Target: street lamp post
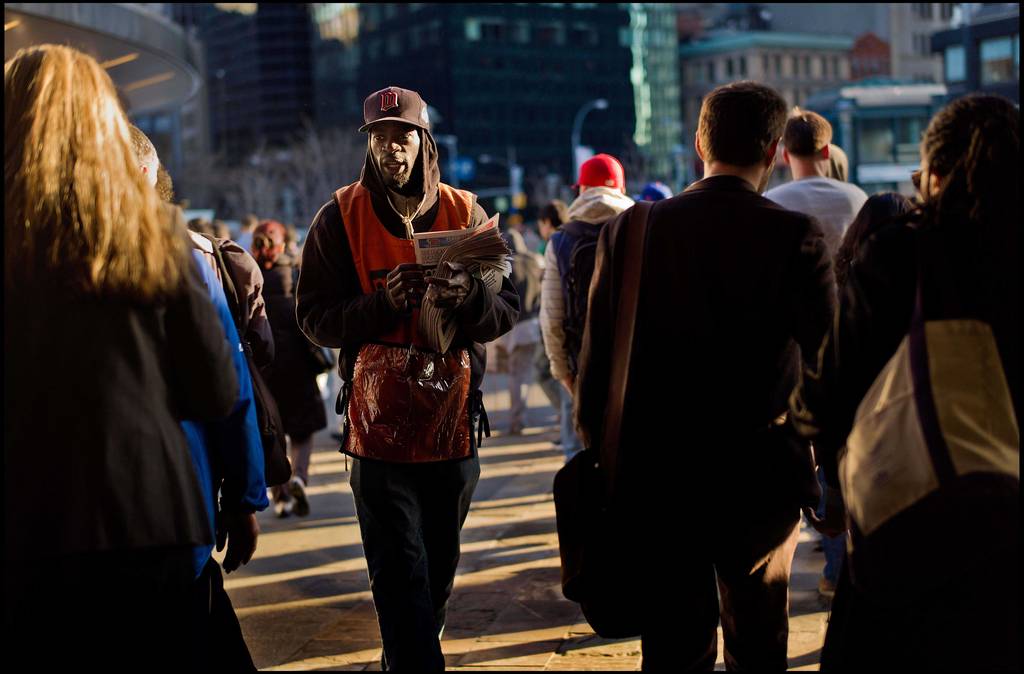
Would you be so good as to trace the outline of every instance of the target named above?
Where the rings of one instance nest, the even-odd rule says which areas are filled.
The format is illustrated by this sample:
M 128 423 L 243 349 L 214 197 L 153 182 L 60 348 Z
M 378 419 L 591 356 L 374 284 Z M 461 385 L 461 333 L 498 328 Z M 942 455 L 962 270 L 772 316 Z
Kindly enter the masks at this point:
M 578 149 L 580 145 L 581 128 L 585 117 L 590 111 L 594 109 L 603 110 L 609 108 L 609 103 L 604 97 L 586 102 L 578 111 L 575 117 L 572 132 L 572 158 L 573 174 L 572 179 L 575 181 L 578 176 L 579 169 L 578 160 Z
M 516 154 L 514 146 L 507 146 L 507 159 L 503 160 L 488 154 L 479 155 L 478 159 L 479 163 L 484 164 L 492 163 L 503 164 L 508 168 L 509 176 L 509 193 L 510 199 L 514 199 L 516 194 L 522 192 L 522 184 L 523 168 L 516 163 Z

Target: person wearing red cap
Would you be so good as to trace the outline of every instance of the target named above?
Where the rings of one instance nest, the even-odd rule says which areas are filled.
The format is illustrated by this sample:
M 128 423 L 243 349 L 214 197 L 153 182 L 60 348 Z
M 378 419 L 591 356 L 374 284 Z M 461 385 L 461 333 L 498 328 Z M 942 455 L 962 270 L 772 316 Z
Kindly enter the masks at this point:
M 288 438 L 288 455 L 294 472 L 287 484 L 272 487 L 271 492 L 277 517 L 286 517 L 292 514 L 303 517 L 309 514 L 310 508 L 306 490 L 308 483 L 314 433 L 326 427 L 327 423 L 323 401 L 316 380 L 317 372 L 309 364 L 310 343 L 302 332 L 295 317 L 296 260 L 287 253 L 287 230 L 283 224 L 274 220 L 263 220 L 253 232 L 252 253 L 263 272 L 263 295 L 275 346 L 274 360 L 267 368 L 267 384 L 277 404 L 284 431 Z
M 562 383 L 561 400 L 561 446 L 567 460 L 582 448 L 572 422 L 573 387 L 587 304 L 587 292 L 594 262 L 593 254 L 599 232 L 603 224 L 634 204 L 633 200 L 625 194 L 626 185 L 623 167 L 617 159 L 607 154 L 598 154 L 581 165 L 577 185 L 579 196 L 569 207 L 566 222 L 551 237 L 545 250 L 545 268 L 542 284 L 540 324 L 553 378 Z
M 450 280 L 428 277 L 416 262 L 413 233 L 471 228 L 487 222 L 474 194 L 441 183 L 437 147 L 432 135 L 427 105 L 417 92 L 390 86 L 365 98 L 363 131 L 368 132 L 368 148 L 360 180 L 338 190 L 314 218 L 304 247 L 298 287 L 297 315 L 303 330 L 318 345 L 340 349 L 339 368 L 346 382 L 338 403 L 345 416 L 341 452 L 355 458 L 350 478 L 383 645 L 383 670 L 439 671 L 445 667 L 439 640 L 460 554 L 459 536 L 480 471 L 472 425 L 484 416 L 480 386 L 485 368 L 485 343 L 495 340 L 516 325 L 520 299 L 508 277 L 495 291 L 454 263 Z M 448 352 L 431 352 L 417 332 L 419 306 L 428 288 L 439 306 L 455 319 L 456 335 Z

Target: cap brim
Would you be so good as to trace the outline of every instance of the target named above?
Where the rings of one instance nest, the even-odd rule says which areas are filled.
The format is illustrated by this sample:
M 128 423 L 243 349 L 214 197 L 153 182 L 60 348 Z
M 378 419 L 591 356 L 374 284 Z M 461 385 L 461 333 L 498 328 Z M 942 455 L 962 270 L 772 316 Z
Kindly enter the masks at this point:
M 404 123 L 424 130 L 429 131 L 429 128 L 421 124 L 415 123 L 405 118 L 399 117 L 384 117 L 365 124 L 359 128 L 359 132 L 366 132 L 375 124 L 388 121 L 394 121 Z

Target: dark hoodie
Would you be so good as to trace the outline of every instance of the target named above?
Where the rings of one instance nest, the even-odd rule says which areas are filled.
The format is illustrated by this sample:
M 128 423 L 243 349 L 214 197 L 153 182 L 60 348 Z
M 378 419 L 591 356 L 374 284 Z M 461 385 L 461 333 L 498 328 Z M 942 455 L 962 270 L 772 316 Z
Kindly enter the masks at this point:
M 320 210 L 313 220 L 303 249 L 301 269 L 297 290 L 297 317 L 302 330 L 311 341 L 323 346 L 342 349 L 339 367 L 347 381 L 351 381 L 355 360 L 361 346 L 396 328 L 405 315 L 393 310 L 382 290 L 364 295 L 357 273 L 340 210 L 333 197 Z M 486 364 L 484 343 L 494 340 L 510 330 L 516 323 L 520 304 L 514 285 L 508 278 L 504 279 L 499 294 L 488 292 L 480 280 L 473 278 L 468 299 L 455 311 L 459 328 L 452 348 L 468 348 L 471 356 L 471 391 L 479 390 Z M 409 185 L 426 185 L 425 200 L 412 224 L 415 232 L 426 232 L 433 226 L 439 209 L 438 194 L 440 175 L 437 146 L 430 133 L 421 129 L 421 149 Z M 406 231 L 401 219 L 389 203 L 385 186 L 368 147 L 359 183 L 371 193 L 372 206 L 378 219 L 392 235 L 405 239 Z M 470 227 L 486 223 L 487 215 L 479 204 L 474 204 Z

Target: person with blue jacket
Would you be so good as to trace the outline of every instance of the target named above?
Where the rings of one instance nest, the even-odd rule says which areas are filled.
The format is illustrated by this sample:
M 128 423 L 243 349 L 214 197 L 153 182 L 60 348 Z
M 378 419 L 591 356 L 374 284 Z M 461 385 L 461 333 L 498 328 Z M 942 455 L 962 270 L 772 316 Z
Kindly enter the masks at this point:
M 190 230 L 191 252 L 200 272 L 200 276 L 227 340 L 239 386 L 238 398 L 228 416 L 216 421 L 182 420 L 181 426 L 185 434 L 194 471 L 201 490 L 210 529 L 215 532 L 217 551 L 227 548 L 223 565 L 228 574 L 247 563 L 255 552 L 259 531 L 255 513 L 268 507 L 262 439 L 258 428 L 251 375 L 216 267 L 212 242 Z M 213 544 L 194 546 L 192 557 L 194 581 L 190 601 L 194 661 L 220 668 L 255 670 L 235 613 L 224 587 L 220 567 L 212 557 Z M 149 185 L 156 189 L 161 163 L 151 140 L 136 126 L 129 125 L 132 153 Z M 184 215 L 178 206 L 170 205 L 168 210 L 184 229 Z M 173 187 L 167 175 L 161 197 L 173 194 Z M 219 510 L 217 502 L 218 491 L 221 496 Z
M 239 381 L 239 397 L 231 413 L 223 419 L 215 422 L 182 421 L 194 468 L 205 498 L 206 511 L 212 529 L 216 532 L 217 550 L 227 549 L 223 565 L 226 572 L 230 573 L 249 561 L 255 552 L 259 530 L 255 513 L 269 506 L 266 491 L 262 443 L 257 424 L 250 373 L 221 283 L 200 249 L 194 249 L 192 253 L 231 348 L 233 364 Z M 194 548 L 196 634 L 198 651 L 209 664 L 255 671 L 234 610 L 224 588 L 220 567 L 212 557 L 213 545 L 205 545 Z M 207 240 L 193 235 L 195 246 L 210 245 Z M 217 492 L 221 495 L 218 509 Z

